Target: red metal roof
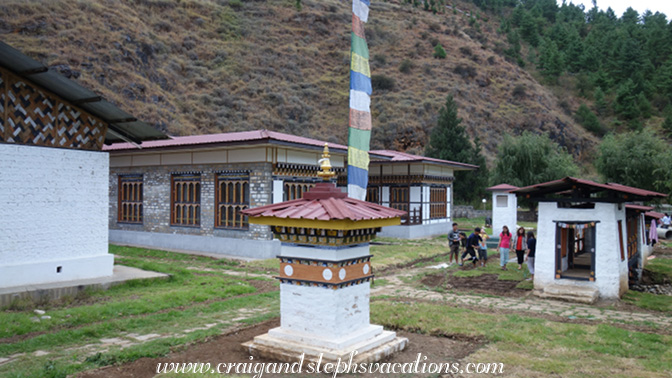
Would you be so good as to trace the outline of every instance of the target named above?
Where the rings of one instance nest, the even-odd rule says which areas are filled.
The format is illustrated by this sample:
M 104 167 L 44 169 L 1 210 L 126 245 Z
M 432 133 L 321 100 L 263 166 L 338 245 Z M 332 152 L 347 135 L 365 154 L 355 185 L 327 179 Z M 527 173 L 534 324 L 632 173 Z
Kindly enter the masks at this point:
M 520 188 L 518 187 L 507 184 L 500 184 L 495 186 L 493 186 L 485 189 L 488 191 L 512 191 Z
M 645 213 L 644 212 L 645 217 L 659 219 L 663 218 L 665 214 L 653 211 L 649 211 Z
M 435 163 L 452 166 L 460 168 L 471 169 L 478 169 L 480 166 L 475 165 L 451 161 L 427 157 L 420 156 L 397 151 L 389 150 L 373 150 L 369 153 L 390 157 L 392 162 L 420 162 Z
M 144 149 L 176 147 L 181 146 L 198 146 L 212 144 L 272 140 L 294 144 L 323 147 L 325 142 L 314 139 L 271 131 L 265 130 L 256 130 L 252 131 L 212 134 L 174 137 L 167 140 L 154 141 L 144 142 L 139 145 Z M 117 143 L 108 146 L 104 146 L 103 151 L 133 150 L 137 150 L 137 147 L 129 143 Z M 334 143 L 329 143 L 329 148 L 347 151 L 347 146 Z
M 251 217 L 271 217 L 293 219 L 305 219 L 326 221 L 333 220 L 370 220 L 394 218 L 404 216 L 406 212 L 360 200 L 350 198 L 333 184 L 329 183 L 318 183 L 300 199 L 243 210 L 242 213 Z
M 592 192 L 609 191 L 647 198 L 648 197 L 654 197 L 663 198 L 668 196 L 665 194 L 624 185 L 612 183 L 603 184 L 588 180 L 571 177 L 566 177 L 561 179 L 533 185 L 512 191 L 517 194 L 526 194 L 541 193 L 545 194 L 562 192 L 572 188 L 574 186 L 579 186 L 591 190 Z
M 637 205 L 631 204 L 630 204 L 625 204 L 626 210 L 649 211 L 654 209 L 654 207 L 650 206 Z

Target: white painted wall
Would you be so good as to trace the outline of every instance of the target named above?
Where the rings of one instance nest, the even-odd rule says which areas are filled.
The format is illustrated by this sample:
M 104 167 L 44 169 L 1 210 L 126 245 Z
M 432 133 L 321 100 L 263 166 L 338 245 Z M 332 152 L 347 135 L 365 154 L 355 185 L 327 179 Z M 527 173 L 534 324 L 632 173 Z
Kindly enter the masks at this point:
M 510 193 L 503 191 L 493 191 L 492 197 L 493 211 L 492 210 L 493 216 L 493 235 L 497 236 L 501 233 L 503 225 L 506 225 L 511 233 L 515 233 L 517 221 L 517 198 L 515 194 Z M 502 201 L 498 201 L 498 197 L 506 198 L 506 206 L 502 207 Z
M 273 180 L 272 187 L 272 203 L 274 204 L 278 203 L 283 202 L 284 182 L 283 180 Z
M 0 237 L 0 288 L 43 283 L 92 278 L 112 275 L 114 257 L 108 253 L 108 200 L 109 161 L 107 153 L 9 144 L 0 144 Z
M 535 274 L 534 283 L 535 289 L 540 289 L 550 284 L 559 285 L 596 287 L 603 298 L 619 298 L 628 288 L 627 250 L 625 260 L 621 262 L 617 221 L 622 220 L 622 231 L 624 239 L 624 248 L 627 248 L 626 241 L 626 230 L 624 205 L 618 210 L 618 204 L 602 203 L 595 204 L 595 209 L 570 209 L 558 208 L 556 202 L 546 203 L 539 203 L 538 213 L 537 248 L 535 260 Z M 553 221 L 596 221 L 600 221 L 596 226 L 596 259 L 595 282 L 590 282 L 555 278 L 555 239 L 556 225 Z

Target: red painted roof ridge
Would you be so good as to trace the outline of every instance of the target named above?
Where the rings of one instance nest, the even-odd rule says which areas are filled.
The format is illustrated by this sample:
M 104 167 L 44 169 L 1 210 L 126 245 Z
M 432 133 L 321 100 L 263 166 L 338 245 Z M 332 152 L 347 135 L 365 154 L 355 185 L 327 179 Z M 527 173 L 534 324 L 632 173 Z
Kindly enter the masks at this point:
M 151 141 L 141 143 L 140 146 L 144 149 L 184 146 L 239 142 L 251 141 L 268 139 L 292 143 L 322 147 L 325 141 L 300 136 L 265 130 L 258 130 L 238 132 L 184 136 L 173 136 L 166 140 Z M 103 151 L 134 150 L 138 149 L 135 145 L 128 143 L 117 143 L 110 145 L 103 146 Z M 342 150 L 347 150 L 347 146 L 335 143 L 329 143 L 329 147 Z
M 374 154 L 392 157 L 392 161 L 428 161 L 440 163 L 465 167 L 477 169 L 479 166 L 470 164 L 428 157 L 410 154 L 405 152 L 390 150 L 371 150 L 370 152 Z
M 520 188 L 518 187 L 504 183 L 503 183 L 485 189 L 485 190 L 490 191 L 510 191 L 515 190 Z
M 511 191 L 517 194 L 521 194 L 532 190 L 551 186 L 562 183 L 573 183 L 585 185 L 603 189 L 646 197 L 667 197 L 667 194 L 660 193 L 638 188 L 615 183 L 605 183 L 607 184 L 598 183 L 594 181 L 568 176 L 564 178 L 543 183 L 535 184 Z

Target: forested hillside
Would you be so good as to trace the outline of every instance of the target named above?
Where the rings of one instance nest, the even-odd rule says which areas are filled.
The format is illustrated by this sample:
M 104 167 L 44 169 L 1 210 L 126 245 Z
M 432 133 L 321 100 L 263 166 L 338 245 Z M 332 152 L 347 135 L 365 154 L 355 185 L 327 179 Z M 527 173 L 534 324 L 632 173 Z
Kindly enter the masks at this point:
M 521 66 L 537 69 L 547 85 L 569 88 L 581 104 L 575 111 L 576 120 L 598 136 L 610 131 L 639 130 L 646 126 L 668 136 L 672 133 L 672 27 L 665 14 L 649 11 L 640 15 L 630 7 L 623 15 L 617 15 L 609 8 L 605 11 L 594 7 L 588 10 L 572 4 L 557 5 L 555 0 L 535 0 L 518 2 L 497 0 L 473 0 L 476 5 L 503 17 L 499 32 L 507 35 L 508 47 L 503 53 Z

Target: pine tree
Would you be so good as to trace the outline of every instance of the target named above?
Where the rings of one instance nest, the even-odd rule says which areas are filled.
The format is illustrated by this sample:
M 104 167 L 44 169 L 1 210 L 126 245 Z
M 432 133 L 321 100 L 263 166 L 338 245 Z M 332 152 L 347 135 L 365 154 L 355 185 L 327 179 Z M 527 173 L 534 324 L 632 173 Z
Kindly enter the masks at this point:
M 440 110 L 436 126 L 431 131 L 429 142 L 425 151 L 425 156 L 446 160 L 479 165 L 479 169 L 475 171 L 456 171 L 453 189 L 455 198 L 467 202 L 480 197 L 484 192 L 488 176 L 484 158 L 481 152 L 481 148 L 478 137 L 472 145 L 465 128 L 461 124 L 462 120 L 458 117 L 457 108 L 452 96 L 448 96 L 445 104 Z
M 440 59 L 445 59 L 447 56 L 447 54 L 445 50 L 441 45 L 442 44 L 438 43 L 437 44 L 434 48 L 434 57 Z
M 597 114 L 601 116 L 605 116 L 608 115 L 608 104 L 605 98 L 605 94 L 599 86 L 595 89 L 594 96 L 594 101 L 595 99 L 594 107 Z

